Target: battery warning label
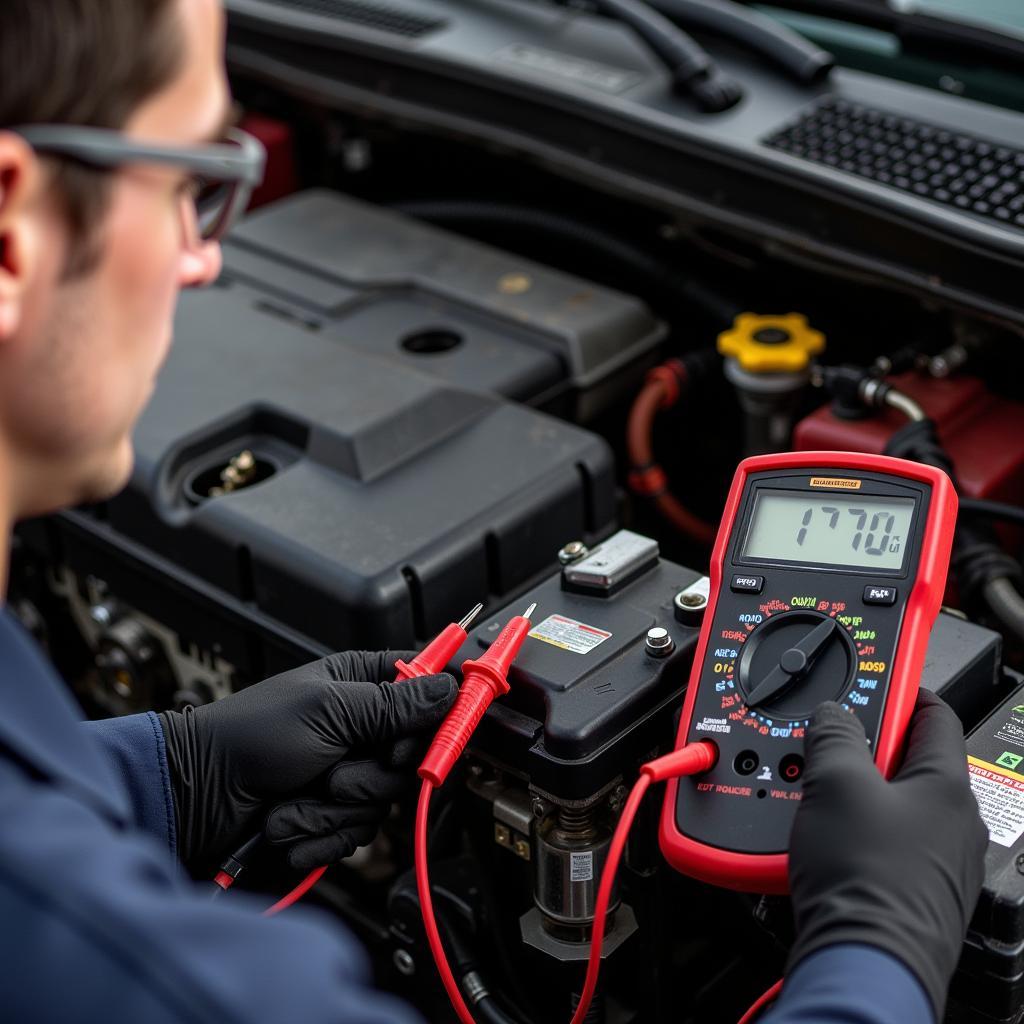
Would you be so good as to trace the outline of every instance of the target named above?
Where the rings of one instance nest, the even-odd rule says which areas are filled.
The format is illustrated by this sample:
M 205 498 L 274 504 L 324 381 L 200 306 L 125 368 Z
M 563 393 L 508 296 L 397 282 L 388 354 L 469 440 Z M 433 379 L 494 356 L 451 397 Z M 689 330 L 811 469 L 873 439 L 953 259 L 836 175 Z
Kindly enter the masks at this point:
M 972 788 L 982 817 L 988 829 L 990 840 L 1006 847 L 1013 847 L 1024 832 L 1024 776 L 1008 769 L 1011 758 L 1020 763 L 1021 759 L 1013 755 L 1004 754 L 995 764 L 969 756 L 968 763 Z
M 580 654 L 586 654 L 611 637 L 612 633 L 554 613 L 534 627 L 529 636 L 568 651 Z

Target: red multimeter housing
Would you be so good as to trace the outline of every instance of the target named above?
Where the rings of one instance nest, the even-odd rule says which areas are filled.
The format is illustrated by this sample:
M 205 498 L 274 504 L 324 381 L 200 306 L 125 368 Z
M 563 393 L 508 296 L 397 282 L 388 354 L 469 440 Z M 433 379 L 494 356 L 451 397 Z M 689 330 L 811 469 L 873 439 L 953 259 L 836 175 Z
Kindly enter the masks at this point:
M 815 707 L 824 700 L 837 700 L 862 720 L 878 768 L 888 777 L 896 766 L 916 696 L 929 635 L 944 592 L 958 504 L 949 476 L 934 467 L 883 456 L 838 452 L 803 452 L 752 457 L 738 465 L 712 555 L 709 598 L 679 727 L 676 746 L 711 739 L 720 751 L 716 766 L 706 775 L 669 781 L 661 817 L 660 846 L 667 860 L 680 872 L 712 884 L 743 891 L 779 893 L 787 892 L 787 847 L 793 816 L 800 803 L 804 730 Z

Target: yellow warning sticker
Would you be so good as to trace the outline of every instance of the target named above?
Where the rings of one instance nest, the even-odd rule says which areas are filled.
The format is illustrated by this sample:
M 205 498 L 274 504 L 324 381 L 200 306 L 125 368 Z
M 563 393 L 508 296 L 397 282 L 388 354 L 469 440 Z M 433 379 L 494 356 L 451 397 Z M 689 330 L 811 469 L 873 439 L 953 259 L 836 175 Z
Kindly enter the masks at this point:
M 528 635 L 533 638 L 574 653 L 585 654 L 612 636 L 612 633 L 561 615 L 553 614 L 536 626 Z
M 990 841 L 1011 848 L 1024 833 L 1024 775 L 999 765 L 970 756 L 967 757 L 971 784 L 982 817 L 988 829 Z

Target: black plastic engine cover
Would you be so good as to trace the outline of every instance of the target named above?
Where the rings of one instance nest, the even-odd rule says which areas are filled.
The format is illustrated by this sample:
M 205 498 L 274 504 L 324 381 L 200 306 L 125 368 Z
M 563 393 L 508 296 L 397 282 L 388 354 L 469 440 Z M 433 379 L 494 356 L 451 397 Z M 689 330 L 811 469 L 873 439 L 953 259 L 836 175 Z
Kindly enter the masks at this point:
M 584 422 L 638 385 L 667 330 L 637 298 L 440 229 L 395 212 L 327 190 L 309 189 L 254 212 L 238 226 L 225 246 L 224 281 L 234 284 L 229 295 L 196 292 L 182 301 L 178 324 L 187 330 L 244 329 L 248 320 L 275 318 L 323 335 L 336 346 L 374 355 L 395 366 L 415 369 L 457 387 L 493 392 Z
M 338 338 L 301 318 L 266 313 L 274 289 L 234 279 L 229 271 L 221 285 L 182 297 L 174 345 L 134 436 L 136 467 L 127 489 L 101 509 L 58 516 L 47 525 L 61 540 L 47 556 L 118 585 L 120 596 L 173 627 L 177 613 L 200 602 L 289 636 L 291 650 L 409 647 L 425 640 L 476 603 L 506 599 L 552 569 L 559 548 L 569 540 L 600 538 L 615 525 L 615 488 L 610 448 L 592 433 L 479 388 L 464 387 Z M 265 272 L 273 230 L 291 224 L 287 251 L 295 251 L 304 224 L 312 244 L 328 244 L 309 218 L 326 204 L 302 202 L 303 217 L 267 210 L 239 229 L 240 238 L 262 238 Z M 338 300 L 343 285 L 300 271 L 282 255 L 275 293 L 318 287 L 323 308 Z M 228 461 L 245 450 L 256 458 L 256 481 L 231 493 L 211 493 Z M 217 630 L 201 621 L 189 625 L 189 636 Z M 169 589 L 189 597 L 176 605 Z

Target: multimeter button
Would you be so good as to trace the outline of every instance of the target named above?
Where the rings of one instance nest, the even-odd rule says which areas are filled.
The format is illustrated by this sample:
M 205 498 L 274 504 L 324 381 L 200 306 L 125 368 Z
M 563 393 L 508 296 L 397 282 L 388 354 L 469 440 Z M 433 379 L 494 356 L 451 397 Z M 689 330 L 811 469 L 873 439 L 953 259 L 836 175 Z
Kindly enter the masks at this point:
M 759 767 L 759 758 L 756 752 L 752 750 L 745 750 L 737 754 L 734 760 L 734 768 L 737 773 L 741 775 L 750 775 Z
M 758 594 L 762 591 L 764 584 L 764 577 L 757 575 L 734 575 L 731 584 L 731 589 L 733 592 Z
M 863 602 L 867 604 L 891 606 L 895 604 L 897 599 L 897 589 L 894 587 L 882 586 L 868 586 L 864 588 L 863 598 Z
M 804 767 L 804 762 L 802 756 L 795 754 L 789 754 L 782 758 L 779 763 L 779 774 L 784 781 L 790 783 L 794 783 L 800 779 L 802 775 Z

